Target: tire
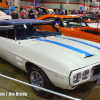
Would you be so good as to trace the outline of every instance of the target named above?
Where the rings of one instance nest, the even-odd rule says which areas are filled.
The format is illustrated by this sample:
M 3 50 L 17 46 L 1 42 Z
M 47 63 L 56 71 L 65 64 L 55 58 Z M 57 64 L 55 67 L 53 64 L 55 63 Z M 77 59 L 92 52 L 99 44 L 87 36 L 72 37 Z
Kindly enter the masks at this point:
M 43 70 L 36 66 L 32 65 L 31 65 L 28 72 L 28 77 L 29 83 L 34 85 L 42 87 L 48 89 L 53 90 L 54 89 L 54 85 L 52 84 Z M 34 93 L 39 96 L 42 97 L 46 97 L 50 95 L 50 93 L 46 92 L 36 88 L 31 87 Z M 32 79 L 33 76 L 34 79 Z M 38 79 L 38 80 L 37 81 L 37 79 Z

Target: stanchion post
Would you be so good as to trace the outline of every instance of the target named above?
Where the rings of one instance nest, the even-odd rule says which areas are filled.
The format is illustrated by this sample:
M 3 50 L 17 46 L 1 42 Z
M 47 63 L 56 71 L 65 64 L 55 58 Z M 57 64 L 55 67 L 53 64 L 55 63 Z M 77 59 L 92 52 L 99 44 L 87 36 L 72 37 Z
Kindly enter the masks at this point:
M 69 0 L 66 0 L 66 8 L 68 12 L 68 10 Z
M 20 0 L 15 0 L 15 6 L 19 7 L 18 8 L 18 18 L 20 18 Z

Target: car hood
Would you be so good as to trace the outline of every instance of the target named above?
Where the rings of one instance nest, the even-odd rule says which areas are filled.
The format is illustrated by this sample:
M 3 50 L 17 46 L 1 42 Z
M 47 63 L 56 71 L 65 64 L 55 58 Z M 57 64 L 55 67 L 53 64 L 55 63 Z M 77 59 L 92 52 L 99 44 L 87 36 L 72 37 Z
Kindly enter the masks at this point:
M 26 39 L 27 43 L 28 44 L 29 44 L 36 47 L 39 52 L 42 52 L 44 49 L 44 51 L 48 51 L 49 55 L 47 56 L 55 55 L 53 56 L 58 56 L 61 58 L 59 59 L 64 59 L 69 60 L 77 65 L 77 68 L 74 69 L 76 69 L 81 67 L 88 66 L 88 65 L 96 63 L 100 61 L 100 50 L 99 50 L 100 48 L 94 45 L 89 44 L 90 42 L 89 40 L 89 43 L 83 42 L 79 39 L 79 40 L 75 38 L 67 37 L 66 37 L 62 35 L 63 36 L 51 36 L 43 38 L 41 38 L 31 39 L 30 44 L 28 39 L 27 41 Z

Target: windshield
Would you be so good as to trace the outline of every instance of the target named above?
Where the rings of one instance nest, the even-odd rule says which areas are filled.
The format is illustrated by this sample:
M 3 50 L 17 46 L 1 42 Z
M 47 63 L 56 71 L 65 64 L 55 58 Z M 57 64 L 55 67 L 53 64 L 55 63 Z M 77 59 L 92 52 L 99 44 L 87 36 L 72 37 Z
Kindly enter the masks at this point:
M 57 30 L 59 29 L 57 29 L 51 24 L 36 24 L 38 25 L 34 24 L 36 25 L 32 24 L 22 24 L 24 25 L 20 25 L 16 26 L 16 32 L 17 38 L 18 40 L 29 39 L 37 38 L 50 36 L 61 35 L 61 33 Z
M 64 24 L 66 27 L 67 28 L 82 27 L 80 26 L 84 27 L 88 25 L 82 21 L 81 23 L 81 18 L 63 18 Z

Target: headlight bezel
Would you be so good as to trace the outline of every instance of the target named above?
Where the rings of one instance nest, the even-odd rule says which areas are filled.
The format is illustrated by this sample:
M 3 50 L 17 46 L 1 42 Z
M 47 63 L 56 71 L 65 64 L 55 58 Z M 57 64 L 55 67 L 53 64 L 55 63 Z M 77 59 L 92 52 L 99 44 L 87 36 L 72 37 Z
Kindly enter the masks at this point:
M 74 84 L 78 83 L 81 79 L 81 75 L 82 77 L 81 72 L 78 73 L 76 73 L 73 77 L 73 82 Z M 76 77 L 76 81 L 75 79 Z
M 100 65 L 100 62 L 97 63 L 89 65 L 91 66 L 86 66 L 73 70 L 70 71 L 69 78 L 69 84 L 71 87 L 74 86 L 85 83 L 91 81 L 93 81 L 93 66 L 95 66 Z M 89 70 L 89 75 L 87 79 L 83 80 L 82 79 L 77 83 L 73 83 L 73 78 L 75 74 L 81 72 L 82 74 L 85 70 Z
M 89 70 L 85 70 L 82 74 L 82 80 L 84 80 L 88 79 L 90 71 L 89 73 Z M 83 75 L 84 75 L 84 76 L 83 77 Z
M 90 71 L 91 70 L 87 69 L 86 70 L 79 72 L 73 75 L 73 85 L 83 82 L 87 80 L 88 80 L 88 79 L 90 75 Z M 86 75 L 83 80 L 83 73 L 86 73 Z M 78 74 L 78 78 L 77 78 L 75 82 L 75 76 L 77 76 Z M 80 75 L 80 79 L 79 77 Z

